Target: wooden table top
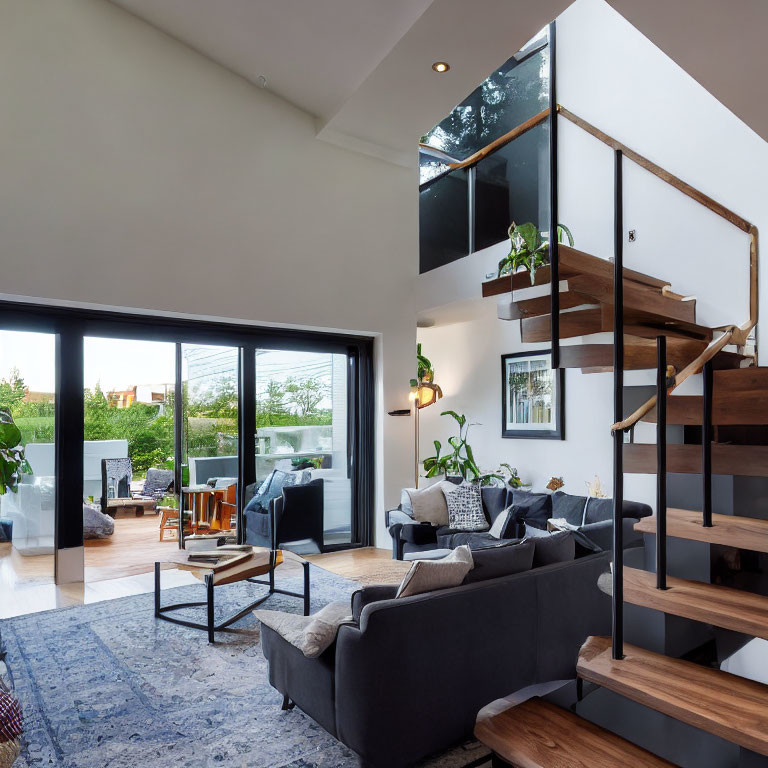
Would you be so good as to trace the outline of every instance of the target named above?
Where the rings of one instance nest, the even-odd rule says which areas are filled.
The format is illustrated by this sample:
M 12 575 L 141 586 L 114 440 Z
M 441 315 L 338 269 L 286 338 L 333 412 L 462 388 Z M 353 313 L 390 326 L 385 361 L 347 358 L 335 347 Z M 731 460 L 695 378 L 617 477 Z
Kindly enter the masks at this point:
M 270 549 L 262 547 L 251 547 L 249 552 L 238 552 L 234 550 L 228 550 L 225 545 L 221 547 L 213 547 L 209 550 L 194 550 L 190 552 L 183 550 L 176 550 L 167 554 L 161 563 L 161 567 L 168 569 L 174 568 L 191 572 L 197 578 L 203 580 L 206 575 L 213 574 L 215 585 L 227 584 L 268 573 L 270 569 Z M 217 563 L 189 559 L 190 554 L 199 556 L 202 552 L 210 552 L 214 554 L 232 552 L 234 556 L 224 558 Z M 274 567 L 279 566 L 284 560 L 284 554 L 282 550 L 276 550 L 274 557 Z M 291 560 L 300 558 L 293 556 Z

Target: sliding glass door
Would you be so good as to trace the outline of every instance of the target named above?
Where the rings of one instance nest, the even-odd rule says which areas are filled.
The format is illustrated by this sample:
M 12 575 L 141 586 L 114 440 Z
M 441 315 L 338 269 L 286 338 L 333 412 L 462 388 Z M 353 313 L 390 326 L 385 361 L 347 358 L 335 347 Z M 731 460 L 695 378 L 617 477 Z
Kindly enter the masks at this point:
M 182 417 L 183 421 L 181 453 L 182 464 L 183 536 L 230 535 L 237 538 L 239 463 L 239 348 L 232 346 L 181 344 Z
M 323 541 L 317 543 L 323 547 L 352 542 L 352 515 L 353 508 L 350 454 L 349 360 L 346 354 L 281 350 L 256 349 L 256 483 L 263 484 L 274 470 L 298 474 L 294 481 L 322 480 L 323 492 L 322 517 Z
M 12 456 L 7 455 L 0 472 L 4 478 L 5 494 L 0 487 L 0 594 L 9 588 L 54 582 L 55 474 L 55 338 L 53 334 L 0 330 L 0 408 L 10 414 L 18 431 L 0 417 L 0 436 L 9 444 L 19 438 L 29 466 L 14 478 L 10 478 Z

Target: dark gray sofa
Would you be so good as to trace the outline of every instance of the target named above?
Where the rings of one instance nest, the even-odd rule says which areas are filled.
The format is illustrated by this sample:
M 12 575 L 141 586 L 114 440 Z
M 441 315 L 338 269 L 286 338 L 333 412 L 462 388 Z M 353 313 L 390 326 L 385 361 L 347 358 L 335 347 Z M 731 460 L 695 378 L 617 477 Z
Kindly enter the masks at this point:
M 484 486 L 481 491 L 485 515 L 490 525 L 504 509 L 513 504 L 525 504 L 538 498 L 548 505 L 546 512 L 539 512 L 534 520 L 528 520 L 528 524 L 545 529 L 547 518 L 564 518 L 599 548 L 608 551 L 612 549 L 612 499 L 597 499 L 557 492 L 553 494 L 536 494 L 525 491 Z M 396 509 L 385 512 L 385 521 L 393 542 L 393 558 L 402 560 L 406 554 L 426 552 L 436 549 L 452 549 L 465 543 L 473 549 L 496 545 L 501 543 L 484 532 L 472 533 L 418 523 L 402 504 Z M 624 547 L 629 548 L 643 545 L 642 535 L 634 531 L 634 525 L 640 518 L 652 515 L 651 507 L 642 503 L 624 500 L 623 509 Z M 522 516 L 518 528 L 510 533 L 510 538 L 522 538 L 525 534 Z
M 262 649 L 268 661 L 270 684 L 360 756 L 365 764 L 382 768 L 400 768 L 472 735 L 477 712 L 489 702 L 535 683 L 575 677 L 575 664 L 581 643 L 591 634 L 610 634 L 611 622 L 610 599 L 597 588 L 598 577 L 609 568 L 609 553 L 601 553 L 516 574 L 401 599 L 394 599 L 396 587 L 367 587 L 353 595 L 353 623 L 340 627 L 336 642 L 317 659 L 310 659 L 262 624 Z

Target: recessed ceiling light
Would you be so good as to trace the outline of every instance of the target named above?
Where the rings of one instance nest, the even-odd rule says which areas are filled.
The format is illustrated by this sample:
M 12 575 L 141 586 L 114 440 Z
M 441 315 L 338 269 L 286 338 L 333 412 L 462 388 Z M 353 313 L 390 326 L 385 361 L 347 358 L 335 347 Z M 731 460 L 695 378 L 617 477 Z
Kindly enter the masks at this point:
M 442 73 L 446 72 L 450 69 L 450 65 L 447 63 L 442 61 L 438 61 L 432 64 L 432 69 L 438 73 Z

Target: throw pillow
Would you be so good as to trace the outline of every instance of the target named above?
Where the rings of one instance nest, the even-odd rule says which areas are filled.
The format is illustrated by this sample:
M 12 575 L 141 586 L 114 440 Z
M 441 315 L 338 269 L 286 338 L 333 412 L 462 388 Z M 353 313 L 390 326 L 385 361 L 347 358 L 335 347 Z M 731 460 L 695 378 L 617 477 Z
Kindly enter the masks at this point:
M 498 514 L 489 531 L 489 535 L 497 539 L 510 538 L 509 532 L 512 528 L 516 529 L 516 522 L 514 518 L 514 511 L 511 505 Z
M 283 487 L 304 484 L 308 481 L 311 475 L 308 471 L 288 472 L 275 469 L 268 476 L 245 508 L 245 513 L 260 511 L 264 512 L 268 511 L 270 501 L 281 496 Z
M 586 506 L 588 502 L 588 497 L 573 495 L 563 492 L 556 492 L 551 496 L 552 504 L 552 518 L 564 519 L 572 525 L 579 526 L 583 525 L 585 521 Z
M 552 515 L 552 509 L 551 496 L 548 494 L 536 494 L 528 492 L 523 492 L 515 491 L 513 494 L 513 505 L 517 522 L 532 526 L 546 531 L 547 521 Z
M 413 564 L 403 580 L 397 592 L 396 597 L 401 598 L 461 585 L 466 575 L 473 568 L 473 560 L 471 551 L 468 546 L 461 546 L 452 551 L 449 555 L 439 560 L 417 560 Z
M 463 483 L 450 489 L 443 485 L 443 491 L 448 509 L 449 525 L 451 529 L 463 531 L 488 531 L 489 525 L 483 510 L 481 491 L 479 486 L 468 483 Z
M 347 601 L 331 602 L 315 614 L 307 617 L 281 611 L 257 610 L 253 612 L 257 619 L 275 631 L 290 644 L 297 648 L 308 658 L 317 658 L 335 641 L 339 626 L 352 620 L 350 605 Z
M 472 554 L 474 566 L 462 583 L 467 584 L 510 575 L 528 570 L 532 567 L 535 548 L 534 540 L 520 542 L 515 540 L 505 545 L 473 550 Z
M 448 509 L 445 496 L 442 488 L 446 486 L 450 489 L 456 488 L 453 484 L 443 481 L 422 490 L 406 489 L 409 499 L 413 517 L 417 522 L 428 523 L 438 526 L 447 525 L 449 521 Z
M 525 528 L 526 536 L 524 540 L 532 540 L 535 545 L 533 560 L 533 568 L 560 562 L 571 561 L 575 559 L 575 539 L 572 532 L 566 531 L 551 533 L 526 525 Z

